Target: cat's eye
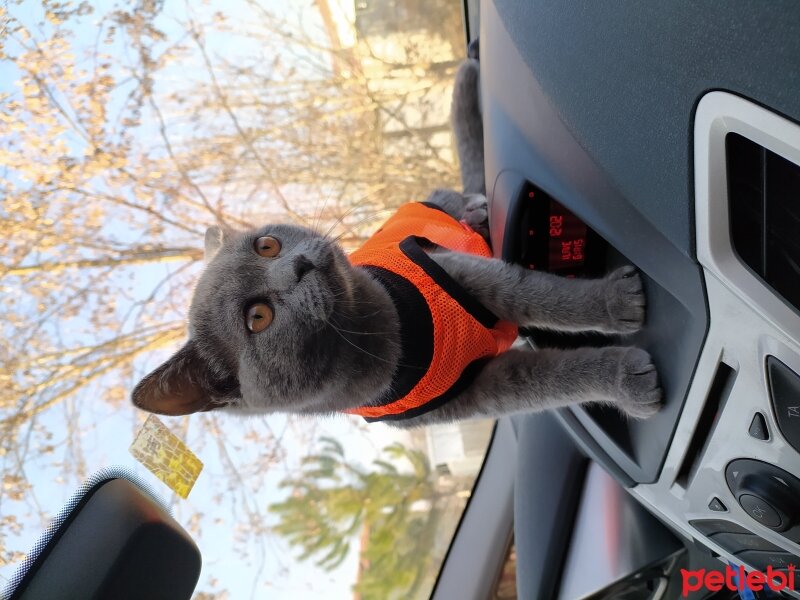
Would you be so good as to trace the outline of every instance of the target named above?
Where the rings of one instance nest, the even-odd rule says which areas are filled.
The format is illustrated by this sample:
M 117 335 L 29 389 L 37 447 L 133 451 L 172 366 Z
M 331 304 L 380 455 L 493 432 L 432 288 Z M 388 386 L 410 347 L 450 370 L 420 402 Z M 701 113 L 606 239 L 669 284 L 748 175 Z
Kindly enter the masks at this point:
M 257 239 L 254 244 L 254 248 L 259 255 L 263 257 L 272 258 L 278 255 L 281 249 L 280 243 L 276 238 L 269 236 L 262 236 Z
M 271 323 L 273 319 L 273 311 L 266 303 L 256 303 L 248 307 L 246 314 L 246 325 L 248 330 L 253 333 L 259 333 L 267 328 Z

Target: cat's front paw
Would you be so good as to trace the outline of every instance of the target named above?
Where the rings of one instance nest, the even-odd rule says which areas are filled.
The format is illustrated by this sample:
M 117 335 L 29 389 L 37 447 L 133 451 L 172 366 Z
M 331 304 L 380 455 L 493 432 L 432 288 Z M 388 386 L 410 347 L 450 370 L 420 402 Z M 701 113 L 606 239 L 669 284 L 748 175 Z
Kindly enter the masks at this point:
M 481 194 L 474 194 L 465 205 L 462 220 L 487 241 L 489 241 L 488 203 L 486 197 Z
M 644 324 L 646 300 L 642 281 L 636 268 L 632 266 L 624 266 L 610 273 L 604 280 L 605 296 L 608 318 L 605 330 L 609 333 L 619 333 L 623 334 L 637 332 Z
M 659 385 L 656 369 L 648 352 L 638 348 L 628 348 L 622 350 L 617 373 L 617 393 L 616 402 L 620 409 L 632 418 L 639 419 L 646 419 L 656 414 L 662 406 L 662 391 Z

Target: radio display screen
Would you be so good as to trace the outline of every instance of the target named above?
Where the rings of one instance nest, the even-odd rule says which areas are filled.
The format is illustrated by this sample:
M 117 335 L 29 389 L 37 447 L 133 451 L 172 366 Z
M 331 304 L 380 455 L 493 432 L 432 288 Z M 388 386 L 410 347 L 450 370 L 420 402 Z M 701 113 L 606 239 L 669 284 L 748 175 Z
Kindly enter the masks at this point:
M 603 251 L 598 236 L 574 214 L 546 193 L 530 183 L 523 187 L 521 201 L 524 207 L 521 214 L 518 244 L 517 261 L 531 269 L 540 270 L 568 277 L 596 275 L 598 268 L 602 269 Z
M 548 271 L 559 271 L 567 268 L 578 267 L 584 265 L 587 237 L 587 227 L 576 217 L 551 198 L 548 217 L 548 234 L 549 240 Z

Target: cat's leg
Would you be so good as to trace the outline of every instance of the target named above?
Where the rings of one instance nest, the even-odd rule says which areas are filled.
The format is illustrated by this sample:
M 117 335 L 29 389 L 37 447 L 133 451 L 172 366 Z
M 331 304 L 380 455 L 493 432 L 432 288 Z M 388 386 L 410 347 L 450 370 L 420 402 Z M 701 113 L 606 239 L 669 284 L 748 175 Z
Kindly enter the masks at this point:
M 495 418 L 516 413 L 535 412 L 585 402 L 599 402 L 613 405 L 632 418 L 648 418 L 660 409 L 662 396 L 655 369 L 648 354 L 643 350 L 627 347 L 605 347 L 568 350 L 546 349 L 535 351 L 511 350 L 489 361 L 468 388 L 435 410 L 415 418 L 396 422 L 401 426 L 413 426 L 483 417 Z
M 425 199 L 424 203 L 433 205 L 439 208 L 452 217 L 457 220 L 461 220 L 464 215 L 465 209 L 470 198 L 463 194 L 454 190 L 445 188 L 436 189 Z
M 486 197 L 481 194 L 471 194 L 465 196 L 466 200 L 462 220 L 474 230 L 478 233 L 488 242 L 490 241 L 489 225 L 488 218 L 488 205 Z
M 441 188 L 434 190 L 425 201 L 426 204 L 431 204 L 441 209 L 456 220 L 462 220 L 489 242 L 488 213 L 488 206 L 486 198 L 483 194 L 463 194 L 454 190 Z
M 466 194 L 473 193 L 486 194 L 484 152 L 484 136 L 480 97 L 480 66 L 477 60 L 467 59 L 459 67 L 455 77 L 451 109 L 451 121 L 456 141 L 456 146 L 462 178 L 463 189 Z
M 641 328 L 645 314 L 645 296 L 641 280 L 635 268 L 630 266 L 623 267 L 600 279 L 570 279 L 528 269 L 499 260 L 446 251 L 436 251 L 430 256 L 468 292 L 501 319 L 513 322 L 521 326 L 549 328 L 564 331 L 597 331 L 607 333 L 631 333 Z

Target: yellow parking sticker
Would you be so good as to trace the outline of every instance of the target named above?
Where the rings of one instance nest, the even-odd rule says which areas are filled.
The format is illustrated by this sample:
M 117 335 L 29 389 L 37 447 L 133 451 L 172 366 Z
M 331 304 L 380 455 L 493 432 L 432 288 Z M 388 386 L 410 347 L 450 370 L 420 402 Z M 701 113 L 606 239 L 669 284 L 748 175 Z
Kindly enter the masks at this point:
M 186 500 L 204 465 L 193 452 L 154 415 L 150 414 L 140 430 L 130 448 L 131 454 L 141 463 L 178 495 Z

